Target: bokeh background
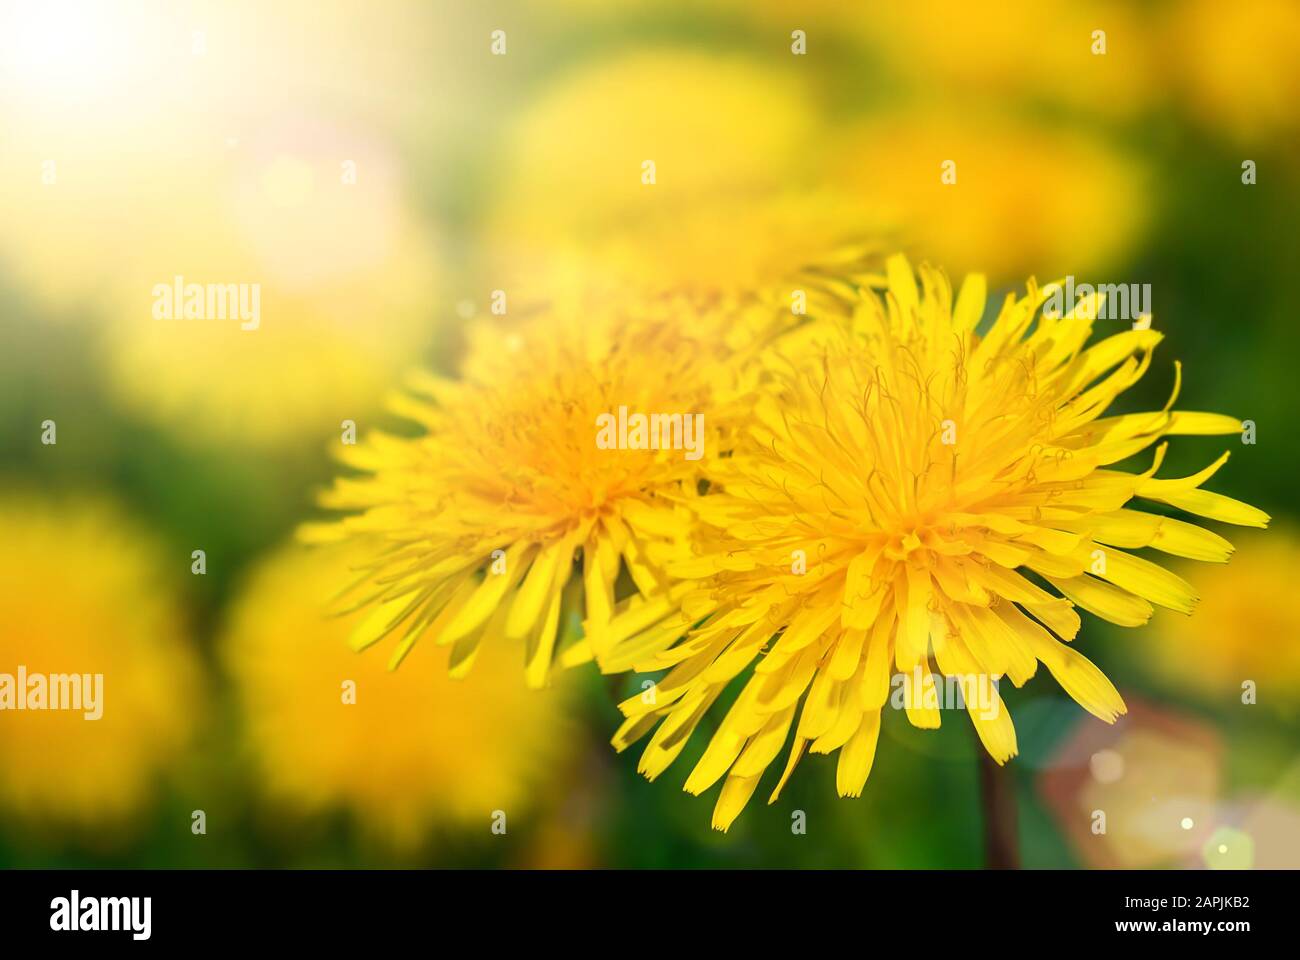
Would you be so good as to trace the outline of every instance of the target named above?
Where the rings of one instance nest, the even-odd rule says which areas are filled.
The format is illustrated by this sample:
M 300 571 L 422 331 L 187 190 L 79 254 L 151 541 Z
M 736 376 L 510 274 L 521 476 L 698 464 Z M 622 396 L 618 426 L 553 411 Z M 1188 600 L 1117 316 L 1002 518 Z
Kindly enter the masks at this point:
M 981 269 L 999 292 L 1072 273 L 1080 282 L 1151 283 L 1155 325 L 1168 335 L 1130 408 L 1161 406 L 1183 361 L 1182 405 L 1254 420 L 1258 442 L 1192 437 L 1172 445 L 1169 476 L 1234 451 L 1214 486 L 1273 514 L 1268 532 L 1224 531 L 1240 548 L 1230 565 L 1187 571 L 1204 598 L 1191 620 L 1161 609 L 1148 629 L 1125 631 L 1084 614 L 1083 649 L 1117 681 L 1131 714 L 1111 729 L 1089 718 L 1045 678 L 1008 694 L 1022 748 L 1013 764 L 1026 866 L 1300 867 L 1300 538 L 1296 507 L 1294 270 L 1300 265 L 1300 7 L 1291 1 L 782 3 L 777 0 L 454 2 L 0 0 L 0 669 L 105 671 L 105 719 L 0 712 L 0 865 L 268 866 L 977 867 L 983 859 L 974 739 L 963 719 L 925 733 L 892 716 L 864 797 L 836 800 L 828 758 L 808 757 L 776 807 L 753 806 L 725 836 L 709 830 L 710 801 L 678 791 L 689 762 L 650 786 L 606 742 L 635 679 L 577 673 L 544 694 L 526 692 L 511 650 L 480 661 L 467 681 L 451 681 L 428 642 L 395 674 L 342 646 L 349 624 L 319 616 L 349 561 L 295 546 L 292 534 L 334 472 L 343 421 L 401 429 L 384 401 L 410 367 L 455 371 L 467 323 L 502 289 L 514 306 L 561 295 L 575 284 L 613 291 L 636 284 L 725 291 L 843 249 L 900 248 L 958 274 Z M 153 320 L 153 284 L 186 281 L 261 283 L 262 327 Z M 643 160 L 656 161 L 657 185 L 641 186 Z M 340 706 L 343 681 L 357 683 L 357 704 Z M 1106 835 L 1091 832 L 1095 809 L 1107 811 Z

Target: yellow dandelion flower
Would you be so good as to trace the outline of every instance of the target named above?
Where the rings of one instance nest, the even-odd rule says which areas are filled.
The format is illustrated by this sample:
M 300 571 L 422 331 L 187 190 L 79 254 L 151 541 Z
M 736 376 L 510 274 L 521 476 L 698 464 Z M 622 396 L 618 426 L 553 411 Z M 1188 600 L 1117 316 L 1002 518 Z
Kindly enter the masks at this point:
M 200 702 L 197 660 L 184 638 L 178 605 L 165 589 L 167 565 L 158 548 L 111 507 L 95 501 L 56 503 L 11 494 L 0 503 L 0 526 L 5 532 L 0 560 L 0 678 L 0 806 L 7 815 L 33 822 L 88 827 L 126 823 L 149 803 L 160 772 L 177 759 L 194 725 Z
M 718 448 L 734 381 L 726 330 L 735 320 L 726 311 L 701 312 L 671 297 L 616 310 L 563 308 L 518 325 L 486 326 L 474 335 L 463 381 L 417 376 L 394 408 L 426 429 L 422 437 L 404 438 L 378 433 L 342 454 L 343 462 L 366 473 L 338 480 L 321 505 L 353 514 L 337 522 L 303 528 L 305 539 L 374 538 L 379 542 L 366 566 L 356 603 L 375 607 L 352 635 L 358 650 L 392 633 L 400 636 L 390 662 L 396 667 L 422 634 L 451 647 L 450 668 L 456 676 L 468 671 L 484 639 L 501 637 L 522 644 L 527 682 L 534 687 L 546 684 L 569 615 L 580 602 L 590 623 L 602 623 L 611 613 L 621 577 L 654 608 L 668 609 L 670 581 L 648 552 L 650 542 L 681 541 L 693 521 L 680 501 L 696 491 L 702 457 Z M 566 666 L 603 652 L 582 640 L 561 652 Z
M 235 685 L 249 745 L 274 808 L 303 816 L 341 808 L 350 812 L 369 835 L 397 850 L 416 848 L 431 827 L 480 824 L 486 834 L 496 809 L 511 815 L 532 808 L 545 772 L 562 760 L 568 737 L 563 697 L 526 690 L 506 650 L 486 651 L 472 677 L 458 682 L 447 677 L 448 648 L 422 644 L 402 671 L 386 671 L 382 658 L 355 655 L 345 643 L 357 617 L 327 617 L 322 611 L 329 599 L 350 582 L 358 557 L 354 550 L 289 545 L 258 566 L 235 602 L 220 642 L 221 657 Z
M 1143 645 L 1143 658 L 1159 674 L 1180 687 L 1225 702 L 1240 702 L 1248 680 L 1259 703 L 1271 708 L 1292 709 L 1300 689 L 1300 648 L 1292 642 L 1273 642 L 1296 636 L 1300 628 L 1300 603 L 1290 582 L 1300 560 L 1300 543 L 1291 531 L 1280 530 L 1243 539 L 1238 560 L 1209 574 L 1199 583 L 1201 595 L 1196 617 L 1186 622 L 1162 618 L 1153 623 L 1150 642 Z
M 1015 730 L 991 680 L 1028 681 L 1040 661 L 1081 706 L 1109 723 L 1126 708 L 1108 679 L 1069 644 L 1081 627 L 1077 607 L 1127 627 L 1147 622 L 1154 604 L 1189 613 L 1196 596 L 1186 581 L 1130 550 L 1145 547 L 1200 560 L 1225 561 L 1228 541 L 1196 525 L 1129 506 L 1134 497 L 1230 523 L 1264 526 L 1268 517 L 1253 507 L 1201 488 L 1228 456 L 1187 478 L 1156 479 L 1165 443 L 1147 469 L 1132 474 L 1112 467 L 1171 435 L 1237 433 L 1240 422 L 1218 414 L 1171 411 L 1102 417 L 1112 401 L 1144 375 L 1162 335 L 1153 329 L 1128 329 L 1086 348 L 1101 299 L 1089 296 L 1059 318 L 1042 309 L 1056 285 L 1009 297 L 985 333 L 976 332 L 986 304 L 984 280 L 970 276 L 955 299 L 943 273 L 921 269 L 921 291 L 906 259 L 891 257 L 881 291 L 864 289 L 850 326 L 825 332 L 819 361 L 773 362 L 773 387 L 754 407 L 753 424 L 730 457 L 713 460 L 711 474 L 720 489 L 692 505 L 704 524 L 691 559 L 665 562 L 671 575 L 706 579 L 671 612 L 632 602 L 604 624 L 588 625 L 609 669 L 670 670 L 651 695 L 623 703 L 627 720 L 613 740 L 620 750 L 657 727 L 640 761 L 642 773 L 655 778 L 674 760 L 708 708 L 747 669 L 750 675 L 685 786 L 697 795 L 726 775 L 712 822 L 724 831 L 741 811 L 793 728 L 793 748 L 773 801 L 804 751 L 839 754 L 836 784 L 841 795 L 858 796 L 867 780 L 894 672 L 901 674 L 900 698 L 914 726 L 939 726 L 938 685 L 960 684 L 975 730 L 999 764 L 1017 754 Z

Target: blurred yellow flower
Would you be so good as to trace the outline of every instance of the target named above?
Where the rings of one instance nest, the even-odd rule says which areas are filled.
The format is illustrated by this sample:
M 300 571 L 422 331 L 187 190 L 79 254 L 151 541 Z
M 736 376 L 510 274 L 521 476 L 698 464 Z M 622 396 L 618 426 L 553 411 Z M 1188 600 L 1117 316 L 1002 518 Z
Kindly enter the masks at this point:
M 848 329 L 827 337 L 820 360 L 772 361 L 773 387 L 754 404 L 752 424 L 728 457 L 711 460 L 709 475 L 717 490 L 690 505 L 703 524 L 693 541 L 696 557 L 664 561 L 670 576 L 704 581 L 671 606 L 628 601 L 607 622 L 587 624 L 605 669 L 670 670 L 649 696 L 639 694 L 621 705 L 627 719 L 613 740 L 620 751 L 655 729 L 638 768 L 653 780 L 676 758 L 708 709 L 743 672 L 750 675 L 685 785 L 696 795 L 726 776 L 712 824 L 724 831 L 741 811 L 793 729 L 793 745 L 773 802 L 804 751 L 839 754 L 836 785 L 841 796 L 859 796 L 870 772 L 895 670 L 901 677 L 901 703 L 914 726 L 934 729 L 956 688 L 987 752 L 1000 764 L 1017 754 L 1016 731 L 992 682 L 1007 676 L 1018 687 L 1043 663 L 1078 704 L 1109 723 L 1126 709 L 1110 680 L 1068 644 L 1081 628 L 1076 606 L 1123 626 L 1141 626 L 1157 604 L 1189 614 L 1196 597 L 1187 581 L 1126 550 L 1145 547 L 1206 561 L 1226 561 L 1231 547 L 1222 537 L 1187 522 L 1125 508 L 1136 497 L 1227 522 L 1263 527 L 1268 517 L 1253 507 L 1201 488 L 1228 457 L 1187 478 L 1154 480 L 1166 452 L 1161 442 L 1150 469 L 1134 474 L 1108 468 L 1175 434 L 1234 434 L 1242 425 L 1228 416 L 1164 410 L 1102 418 L 1112 401 L 1143 377 L 1162 334 L 1150 329 L 1126 330 L 1085 349 L 1102 302 L 1094 293 L 1059 314 L 1044 307 L 1059 288 L 1030 285 L 1024 298 L 1008 297 L 991 327 L 977 334 L 985 303 L 985 280 L 969 276 L 956 299 L 943 273 L 923 267 L 919 282 L 904 258 L 889 259 L 882 290 L 864 289 Z
M 818 110 L 795 72 L 738 56 L 722 56 L 689 50 L 662 48 L 632 52 L 580 65 L 558 79 L 520 119 L 507 138 L 510 158 L 495 208 L 503 227 L 513 232 L 527 232 L 547 242 L 561 236 L 589 238 L 593 230 L 601 236 L 664 208 L 683 209 L 720 191 L 740 196 L 752 190 L 786 186 L 794 172 L 807 169 L 807 149 L 817 128 Z
M 125 824 L 149 805 L 160 773 L 177 761 L 202 709 L 197 660 L 185 637 L 168 570 L 186 570 L 188 556 L 166 560 L 159 547 L 111 506 L 97 501 L 51 501 L 10 493 L 0 500 L 0 529 L 5 530 L 0 565 L 0 674 L 48 677 L 46 709 L 18 709 L 3 690 L 9 681 L 0 679 L 0 806 L 6 818 L 84 827 Z M 52 709 L 56 676 L 92 677 L 80 692 L 97 700 L 98 719 L 88 719 L 85 709 Z
M 704 303 L 733 302 L 738 310 L 758 299 L 790 315 L 795 291 L 803 291 L 811 304 L 826 293 L 825 277 L 877 257 L 883 225 L 850 197 L 826 189 L 777 193 L 743 200 L 732 197 L 707 198 L 684 209 L 651 212 L 589 247 L 563 241 L 518 257 L 520 250 L 507 248 L 508 273 L 522 289 L 545 301 L 602 297 L 611 305 L 631 296 L 653 296 L 667 290 Z M 817 313 L 809 306 L 802 312 Z
M 1139 8 L 1113 0 L 1000 0 L 996 7 L 967 0 L 910 0 L 904 3 L 873 4 L 845 15 L 845 22 L 857 28 L 881 53 L 889 68 L 919 91 L 949 101 L 976 100 L 1005 103 L 1008 98 L 1059 105 L 1107 115 L 1133 115 L 1152 103 L 1158 91 L 1159 65 L 1153 51 L 1155 29 Z
M 830 183 L 875 213 L 877 220 L 897 225 L 904 243 L 962 272 L 981 266 L 997 284 L 1030 274 L 1062 276 L 1115 265 L 1127 253 L 1145 226 L 1148 207 L 1141 168 L 1091 138 L 1002 118 L 983 118 L 957 113 L 922 111 L 879 116 L 846 130 L 830 149 Z
M 18 267 L 22 281 L 62 309 L 89 298 L 97 307 L 113 286 L 158 272 L 150 254 L 221 253 L 221 215 L 240 191 L 236 175 L 259 176 L 261 169 L 246 153 L 271 130 L 302 127 L 302 118 L 333 119 L 340 135 L 300 143 L 330 160 L 325 183 L 338 183 L 343 160 L 357 160 L 359 194 L 374 180 L 373 141 L 410 110 L 409 71 L 432 62 L 416 28 L 433 15 L 415 0 L 376 8 L 359 0 L 346 0 L 324 9 L 309 0 L 288 0 L 271 6 L 254 0 L 235 0 L 198 10 L 154 0 L 107 6 L 92 0 L 53 0 L 43 4 L 9 4 L 0 10 L 0 61 L 6 64 L 6 97 L 0 101 L 0 125 L 7 135 L 0 161 L 0 203 L 9 215 L 0 221 L 0 252 Z M 346 235 L 359 225 L 338 217 L 321 227 Z M 375 31 L 383 44 L 358 44 L 358 30 Z M 275 231 L 273 216 L 257 226 Z M 240 69 L 228 69 L 236 52 Z
M 196 14 L 160 2 L 110 6 L 75 0 L 56 5 L 28 4 L 0 13 L 0 60 L 14 64 L 0 109 L 6 140 L 0 163 L 0 258 L 40 317 L 92 320 L 112 393 L 138 414 L 194 441 L 270 447 L 296 443 L 313 448 L 345 418 L 358 419 L 375 408 L 392 376 L 431 342 L 437 290 L 437 240 L 412 211 L 391 125 L 393 103 L 410 104 L 403 69 L 427 59 L 406 27 L 428 16 L 415 6 L 323 11 L 301 0 L 272 7 L 243 0 Z M 186 283 L 245 286 L 259 291 L 260 323 L 241 332 L 239 318 L 161 320 L 153 314 L 155 286 L 173 284 L 178 276 Z M 351 19 L 385 35 L 382 54 L 337 29 Z M 236 46 L 241 69 L 227 69 Z
M 354 653 L 346 643 L 356 617 L 330 617 L 323 611 L 330 600 L 355 579 L 355 568 L 366 556 L 336 548 L 313 549 L 290 544 L 258 565 L 235 601 L 220 642 L 221 657 L 236 687 L 248 743 L 269 798 L 277 808 L 307 815 L 337 809 L 349 810 L 367 834 L 397 849 L 415 849 L 433 826 L 479 830 L 489 836 L 495 810 L 513 818 L 533 808 L 546 777 L 569 753 L 572 736 L 566 720 L 564 691 L 541 693 L 525 689 L 510 650 L 485 650 L 472 677 L 458 681 L 447 676 L 448 648 L 423 643 L 399 672 L 388 671 L 382 658 Z
M 113 321 L 103 334 L 111 387 L 139 415 L 201 440 L 266 447 L 288 443 L 317 445 L 346 419 L 359 420 L 377 408 L 389 383 L 432 339 L 437 255 L 430 238 L 410 221 L 398 173 L 384 145 L 330 124 L 283 120 L 273 129 L 240 143 L 240 161 L 227 165 L 229 197 L 219 199 L 206 191 L 186 195 L 177 208 L 185 217 L 159 238 L 160 246 L 136 250 L 129 285 L 118 282 L 111 303 Z M 158 289 L 179 284 L 243 284 L 256 290 L 256 311 L 199 319 L 157 317 Z M 347 153 L 355 167 L 341 167 L 338 157 Z
M 510 157 L 485 231 L 503 285 L 541 300 L 563 295 L 574 275 L 610 285 L 730 294 L 773 286 L 802 267 L 839 256 L 846 245 L 860 244 L 870 232 L 869 211 L 821 187 L 815 172 L 816 152 L 809 148 L 822 134 L 823 117 L 798 74 L 793 69 L 736 55 L 721 56 L 660 47 L 582 65 L 561 78 L 520 118 L 508 139 Z
M 1294 710 L 1300 689 L 1300 649 L 1292 640 L 1300 630 L 1300 602 L 1290 582 L 1300 561 L 1300 543 L 1293 532 L 1283 529 L 1240 539 L 1238 555 L 1231 564 L 1209 573 L 1201 583 L 1201 597 L 1196 616 L 1189 621 L 1156 618 L 1149 640 L 1142 647 L 1145 662 L 1181 689 L 1195 690 L 1203 696 L 1224 702 L 1240 702 L 1246 681 L 1253 683 L 1259 703 L 1271 708 Z
M 320 502 L 327 508 L 352 512 L 341 520 L 304 527 L 303 536 L 312 541 L 376 538 L 356 602 L 375 607 L 352 635 L 359 649 L 394 633 L 401 636 L 391 660 L 396 665 L 426 632 L 439 645 L 451 645 L 450 667 L 456 676 L 468 671 L 484 640 L 511 639 L 531 687 L 545 686 L 558 657 L 567 666 L 602 654 L 584 640 L 560 652 L 564 621 L 581 604 L 589 621 L 599 623 L 610 615 L 621 576 L 651 605 L 668 607 L 669 581 L 646 554 L 651 541 L 682 542 L 691 519 L 679 501 L 695 495 L 702 457 L 718 452 L 723 426 L 738 407 L 740 378 L 727 339 L 738 322 L 734 314 L 669 298 L 610 309 L 571 305 L 538 314 L 522 324 L 485 324 L 475 333 L 461 382 L 418 375 L 394 408 L 427 431 L 414 439 L 375 433 L 363 444 L 344 448 L 343 461 L 365 475 L 339 479 Z
M 36 185 L 41 155 L 32 152 L 25 173 L 0 178 L 0 202 L 10 190 L 26 232 L 11 235 L 0 225 L 0 253 L 21 269 L 27 288 L 59 311 L 89 311 L 112 392 L 139 415 L 199 442 L 316 445 L 345 418 L 359 419 L 377 407 L 388 382 L 432 340 L 437 268 L 436 242 L 411 219 L 398 170 L 385 144 L 357 130 L 282 116 L 230 146 L 206 131 L 207 153 L 192 162 L 174 155 L 171 142 L 143 161 L 135 153 L 85 144 L 58 154 L 57 181 L 45 190 Z M 156 288 L 177 283 L 235 285 L 257 292 L 257 317 L 158 318 Z M 116 248 L 124 224 L 134 225 L 129 251 Z M 356 168 L 343 168 L 339 156 L 347 156 Z M 356 183 L 343 181 L 354 169 Z
M 1171 71 L 1189 100 L 1194 114 L 1201 122 L 1239 141 L 1254 143 L 1283 135 L 1293 135 L 1300 127 L 1300 113 L 1295 105 L 1300 101 L 1300 6 L 1290 0 L 1259 0 L 1250 4 L 1224 4 L 1209 0 L 1190 0 L 1169 6 L 1167 14 L 1168 57 Z

